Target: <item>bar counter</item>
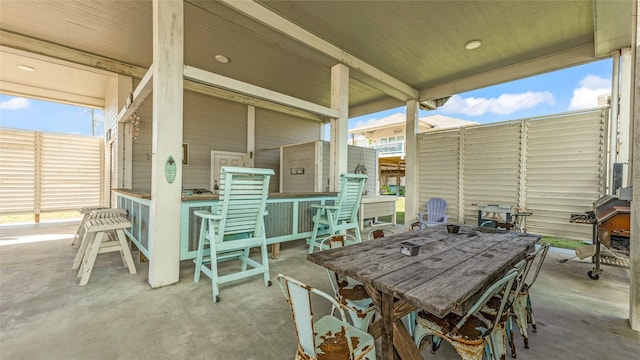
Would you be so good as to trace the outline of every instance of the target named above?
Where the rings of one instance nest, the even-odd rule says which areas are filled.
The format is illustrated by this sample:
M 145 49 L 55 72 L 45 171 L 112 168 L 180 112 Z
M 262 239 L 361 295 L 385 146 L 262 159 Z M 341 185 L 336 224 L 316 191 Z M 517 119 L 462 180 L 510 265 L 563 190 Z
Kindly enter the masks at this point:
M 310 238 L 313 227 L 312 217 L 315 213 L 311 207 L 312 204 L 333 204 L 337 196 L 336 192 L 328 192 L 310 193 L 270 193 L 267 202 L 267 210 L 268 214 L 265 218 L 265 228 L 268 244 L 274 244 L 274 257 L 277 257 L 278 244 L 282 242 L 306 238 Z M 148 246 L 148 229 L 151 200 L 150 191 L 125 189 L 115 189 L 117 200 L 117 207 L 128 210 L 132 227 L 124 231 L 146 257 L 149 257 Z M 181 205 L 181 223 L 180 260 L 194 259 L 196 255 L 201 219 L 192 213 L 197 210 L 211 210 L 218 202 L 218 194 L 195 194 L 191 195 L 183 195 Z

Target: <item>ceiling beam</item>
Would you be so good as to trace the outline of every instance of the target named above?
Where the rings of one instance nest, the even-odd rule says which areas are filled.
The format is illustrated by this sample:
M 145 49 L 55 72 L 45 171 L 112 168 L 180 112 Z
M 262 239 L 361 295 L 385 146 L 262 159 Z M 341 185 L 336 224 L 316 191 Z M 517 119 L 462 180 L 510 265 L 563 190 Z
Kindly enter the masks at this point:
M 104 108 L 104 99 L 61 91 L 59 90 L 48 89 L 22 84 L 4 81 L 0 80 L 0 89 L 2 93 L 7 95 L 27 97 L 48 101 L 52 101 L 75 105 L 79 105 L 99 109 Z
M 588 44 L 582 46 L 516 64 L 488 71 L 451 81 L 432 87 L 421 89 L 419 99 L 422 101 L 443 98 L 448 96 L 528 77 L 551 71 L 557 70 L 597 60 L 594 55 L 594 44 Z
M 118 122 L 126 122 L 129 118 L 131 116 L 153 91 L 153 69 L 153 63 L 130 96 L 125 105 L 121 110 L 118 115 Z
M 292 39 L 312 48 L 334 59 L 367 76 L 367 78 L 355 76 L 351 75 L 364 83 L 365 83 L 399 100 L 406 101 L 418 98 L 418 91 L 412 87 L 380 70 L 340 48 L 319 37 L 259 4 L 253 1 L 220 0 L 229 7 L 287 36 Z
M 121 62 L 104 57 L 25 36 L 0 29 L 0 47 L 19 50 L 32 54 L 42 55 L 43 59 L 57 59 L 72 63 L 83 65 L 138 79 L 142 79 L 149 69 Z M 189 80 L 184 80 L 184 90 L 191 91 L 232 101 L 308 119 L 319 121 L 325 121 L 327 116 L 322 116 L 287 106 L 217 88 Z
M 322 116 L 330 118 L 338 118 L 340 114 L 338 110 L 323 106 L 254 85 L 217 74 L 190 66 L 184 65 L 184 77 L 186 79 L 203 83 L 216 87 L 247 95 L 272 102 L 303 110 Z

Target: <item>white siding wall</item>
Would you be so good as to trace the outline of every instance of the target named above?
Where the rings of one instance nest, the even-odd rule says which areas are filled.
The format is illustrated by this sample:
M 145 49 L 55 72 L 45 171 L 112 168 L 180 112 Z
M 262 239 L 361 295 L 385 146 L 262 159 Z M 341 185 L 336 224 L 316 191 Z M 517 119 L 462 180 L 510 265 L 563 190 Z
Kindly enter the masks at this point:
M 443 197 L 449 204 L 448 214 L 451 220 L 476 225 L 478 208 L 472 204 L 496 204 L 522 207 L 535 214 L 527 219 L 527 226 L 530 232 L 579 239 L 591 239 L 591 226 L 569 223 L 570 214 L 592 210 L 592 203 L 604 193 L 604 181 L 606 174 L 606 112 L 601 109 L 596 109 L 530 120 L 523 120 L 451 130 L 426 132 L 418 136 L 419 168 L 418 198 L 423 211 L 425 201 L 432 197 Z M 457 213 L 465 214 L 462 219 L 458 218 Z
M 18 130 L 0 129 L 0 171 L 2 175 L 0 182 L 0 213 L 37 213 L 61 210 L 73 210 L 86 206 L 96 206 L 101 204 L 102 193 L 103 163 L 103 138 L 61 134 L 57 134 Z

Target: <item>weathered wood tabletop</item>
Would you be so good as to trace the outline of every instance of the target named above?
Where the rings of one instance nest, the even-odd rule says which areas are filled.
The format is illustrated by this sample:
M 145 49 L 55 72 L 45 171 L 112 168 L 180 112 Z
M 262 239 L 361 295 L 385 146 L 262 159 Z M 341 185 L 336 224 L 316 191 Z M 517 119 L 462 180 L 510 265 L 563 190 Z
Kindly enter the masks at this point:
M 462 225 L 458 234 L 449 234 L 443 224 L 425 229 L 398 234 L 340 248 L 308 254 L 308 260 L 331 270 L 351 277 L 365 284 L 368 289 L 375 290 L 380 294 L 370 294 L 382 309 L 382 317 L 388 319 L 377 324 L 380 329 L 373 328 L 376 336 L 388 336 L 383 341 L 383 353 L 385 349 L 384 342 L 393 341 L 393 323 L 412 309 L 421 308 L 441 318 L 451 312 L 463 315 L 481 294 L 483 289 L 489 286 L 529 252 L 534 249 L 534 244 L 540 239 L 540 235 L 512 232 Z M 400 250 L 404 242 L 416 244 L 420 249 L 416 256 L 403 255 Z M 403 358 L 414 358 L 411 354 L 404 356 L 397 343 L 396 348 Z M 384 308 L 393 309 L 394 314 L 384 314 Z M 393 304 L 383 304 L 385 295 Z M 388 354 L 383 354 L 383 358 L 387 358 Z

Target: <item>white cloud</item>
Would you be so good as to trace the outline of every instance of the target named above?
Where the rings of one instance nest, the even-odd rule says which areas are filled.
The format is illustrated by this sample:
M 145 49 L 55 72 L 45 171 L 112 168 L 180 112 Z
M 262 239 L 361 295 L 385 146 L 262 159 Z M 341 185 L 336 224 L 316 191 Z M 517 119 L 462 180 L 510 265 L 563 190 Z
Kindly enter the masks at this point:
M 444 113 L 461 114 L 469 116 L 479 116 L 488 113 L 500 115 L 507 115 L 522 110 L 534 107 L 542 103 L 546 103 L 550 105 L 554 105 L 554 97 L 549 91 L 543 92 L 528 92 L 511 94 L 507 93 L 503 94 L 496 98 L 478 98 L 474 97 L 464 98 L 458 95 L 452 96 L 445 105 L 440 108 Z
M 588 75 L 580 81 L 580 87 L 575 89 L 574 89 L 572 98 L 569 106 L 569 110 L 576 110 L 590 108 L 594 108 L 598 106 L 598 97 L 602 95 L 608 95 L 611 91 L 611 79 L 604 79 L 594 75 Z
M 10 99 L 2 102 L 0 102 L 0 110 L 15 110 L 28 108 L 30 104 L 28 99 L 19 97 L 14 97 Z

